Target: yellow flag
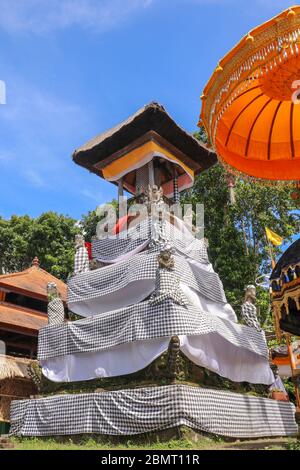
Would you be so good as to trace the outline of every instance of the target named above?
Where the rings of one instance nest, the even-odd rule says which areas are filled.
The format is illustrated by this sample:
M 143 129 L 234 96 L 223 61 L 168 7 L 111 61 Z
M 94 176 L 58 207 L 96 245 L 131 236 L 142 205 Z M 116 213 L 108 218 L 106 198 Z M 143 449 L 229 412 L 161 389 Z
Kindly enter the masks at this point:
M 266 230 L 267 239 L 276 246 L 277 246 L 281 245 L 284 239 L 280 236 L 268 228 L 266 226 L 265 230 Z

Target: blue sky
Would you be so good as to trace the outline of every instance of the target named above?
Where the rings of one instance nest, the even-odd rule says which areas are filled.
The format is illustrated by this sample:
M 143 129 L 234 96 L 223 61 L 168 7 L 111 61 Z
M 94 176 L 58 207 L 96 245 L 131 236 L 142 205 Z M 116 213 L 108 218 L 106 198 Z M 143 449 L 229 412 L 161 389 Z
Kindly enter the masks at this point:
M 146 103 L 154 100 L 162 103 L 177 122 L 191 132 L 195 130 L 200 108 L 200 95 L 219 59 L 249 30 L 291 5 L 291 1 L 268 0 L 52 0 L 0 0 L 0 79 L 6 83 L 7 103 L 0 106 L 0 159 L 1 173 L 0 196 L 0 215 L 8 217 L 12 214 L 36 216 L 45 211 L 52 210 L 78 217 L 115 196 L 115 187 L 73 164 L 71 157 L 72 151 L 95 135 L 120 122 Z

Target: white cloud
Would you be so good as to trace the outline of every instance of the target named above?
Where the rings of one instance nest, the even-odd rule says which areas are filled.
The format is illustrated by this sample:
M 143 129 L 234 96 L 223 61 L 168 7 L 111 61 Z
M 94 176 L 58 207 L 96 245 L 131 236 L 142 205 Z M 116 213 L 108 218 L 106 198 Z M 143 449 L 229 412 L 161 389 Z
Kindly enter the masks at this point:
M 102 32 L 109 30 L 138 11 L 150 6 L 156 0 L 45 0 L 0 0 L 0 28 L 8 32 L 13 33 L 19 32 L 24 33 L 42 33 L 74 27 L 78 27 L 95 31 Z
M 9 82 L 9 98 L 6 105 L 1 108 L 1 118 L 9 123 L 18 125 L 21 120 L 28 126 L 29 122 L 34 122 L 43 124 L 44 128 L 46 125 L 51 127 L 51 121 L 58 129 L 57 120 L 58 118 L 68 126 L 68 119 L 71 116 L 75 117 L 80 110 L 78 106 L 66 102 L 46 92 L 30 86 L 28 83 L 12 78 Z
M 65 181 L 65 173 L 71 160 L 71 152 L 77 143 L 77 137 L 80 141 L 91 125 L 90 119 L 80 106 L 69 102 L 44 90 L 32 86 L 25 81 L 13 77 L 9 82 L 9 98 L 6 105 L 1 107 L 0 118 L 0 141 L 7 140 L 11 143 L 8 149 L 0 145 L 0 163 L 15 172 L 31 187 L 57 190 L 57 186 Z
M 172 8 L 172 0 L 51 0 L 0 0 L 0 29 L 10 33 L 28 33 L 41 34 L 54 31 L 67 29 L 73 27 L 101 33 L 110 30 L 131 17 L 155 4 L 163 3 Z M 274 0 L 252 0 L 251 4 L 246 0 L 176 0 L 176 2 L 187 6 L 193 4 L 204 5 L 229 5 L 248 10 L 249 8 L 274 9 L 274 5 L 279 11 L 288 7 L 290 2 L 289 0 L 276 0 L 276 5 Z
M 24 176 L 30 184 L 30 185 L 35 187 L 38 188 L 42 188 L 46 187 L 46 182 L 42 176 L 35 170 L 29 169 L 31 170 L 27 170 L 24 172 Z
M 99 192 L 95 192 L 89 189 L 85 188 L 80 191 L 83 196 L 92 201 L 98 204 L 102 203 L 104 199 L 102 194 Z

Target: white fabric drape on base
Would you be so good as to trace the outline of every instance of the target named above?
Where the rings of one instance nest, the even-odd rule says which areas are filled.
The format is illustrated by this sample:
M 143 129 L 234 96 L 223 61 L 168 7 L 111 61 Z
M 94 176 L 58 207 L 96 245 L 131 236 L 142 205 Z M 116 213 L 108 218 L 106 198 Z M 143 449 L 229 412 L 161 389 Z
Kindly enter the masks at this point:
M 271 385 L 274 381 L 274 376 L 270 368 L 267 360 L 263 357 L 250 352 L 245 349 L 236 347 L 217 334 L 213 333 L 208 335 L 194 336 L 180 336 L 180 350 L 194 363 L 218 374 L 235 382 L 250 382 L 248 383 Z
M 138 341 L 117 346 L 104 351 L 89 353 L 77 353 L 41 361 L 43 374 L 50 380 L 54 382 L 69 382 L 89 380 L 99 378 L 121 376 L 136 372 L 143 369 L 168 349 L 170 338 L 159 338 L 154 340 Z M 189 336 L 179 335 L 181 351 L 193 362 L 235 382 L 246 382 L 270 385 L 274 382 L 274 377 L 267 360 L 263 357 L 241 348 L 239 348 L 227 341 L 218 334 L 213 333 L 207 335 Z
M 151 340 L 128 343 L 124 344 L 102 351 L 90 353 L 72 354 L 51 359 L 40 361 L 44 375 L 50 380 L 54 382 L 72 382 L 88 380 L 107 377 L 113 377 L 125 375 L 136 372 L 143 369 L 168 349 L 170 338 L 161 338 Z

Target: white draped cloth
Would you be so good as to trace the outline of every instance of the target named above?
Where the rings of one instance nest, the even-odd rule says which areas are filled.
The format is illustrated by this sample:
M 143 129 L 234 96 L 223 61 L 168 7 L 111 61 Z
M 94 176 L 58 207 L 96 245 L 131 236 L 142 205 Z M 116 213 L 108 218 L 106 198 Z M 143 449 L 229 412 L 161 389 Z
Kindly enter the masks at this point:
M 70 382 L 88 380 L 99 378 L 120 376 L 136 372 L 143 369 L 167 350 L 171 337 L 122 344 L 104 351 L 66 355 L 41 361 L 42 370 L 44 375 L 53 382 Z M 217 334 L 190 336 L 180 335 L 180 351 L 194 363 L 231 380 L 237 382 L 246 382 L 270 385 L 274 382 L 274 376 L 266 359 L 247 350 L 234 345 Z
M 124 343 L 105 350 L 70 354 L 41 360 L 43 374 L 53 382 L 71 382 L 126 375 L 142 370 L 167 350 L 171 336 Z M 238 346 L 216 333 L 211 333 L 204 335 L 179 335 L 181 352 L 193 362 L 235 382 L 246 382 L 270 385 L 274 382 L 274 376 L 265 357 Z M 224 302 L 216 302 L 205 297 L 182 281 L 180 286 L 186 296 L 193 306 L 210 316 L 236 323 L 237 319 L 235 312 L 229 304 Z M 150 280 L 139 281 L 126 287 L 126 303 L 133 304 L 140 302 L 154 290 L 154 280 Z M 210 264 L 203 264 L 191 259 L 187 260 L 196 269 L 201 269 L 207 272 L 214 272 Z M 125 301 L 121 297 L 125 294 L 122 289 L 113 294 L 113 303 L 118 305 Z M 102 298 L 101 311 L 111 309 L 111 295 L 108 299 Z
M 90 353 L 78 353 L 41 360 L 43 374 L 50 380 L 54 382 L 70 382 L 88 380 L 99 378 L 122 376 L 142 370 L 167 350 L 171 337 L 165 337 L 148 340 L 130 342 L 113 347 L 103 351 L 97 351 Z M 181 352 L 193 362 L 235 382 L 243 382 L 258 383 L 270 385 L 274 382 L 274 377 L 266 358 L 248 350 L 238 347 L 216 333 L 212 333 L 205 335 L 179 335 Z M 181 288 L 191 303 L 196 307 L 210 315 L 234 322 L 238 320 L 230 304 L 221 304 L 210 301 L 202 297 L 195 291 L 181 282 Z
M 274 381 L 274 376 L 269 366 L 267 357 L 259 351 L 245 346 L 247 340 L 239 344 L 239 336 L 236 313 L 227 302 L 222 284 L 208 260 L 205 246 L 198 243 L 187 229 L 176 222 L 179 229 L 185 228 L 183 241 L 175 243 L 175 270 L 180 280 L 180 287 L 196 312 L 201 312 L 209 318 L 218 318 L 218 322 L 235 326 L 226 330 L 226 334 L 221 335 L 221 330 L 208 330 L 202 334 L 192 329 L 188 331 L 178 331 L 181 352 L 194 363 L 233 381 L 271 385 Z M 138 304 L 148 298 L 155 288 L 156 254 L 143 252 L 149 241 L 147 239 L 137 246 L 133 243 L 122 253 L 120 246 L 117 254 L 113 252 L 113 246 L 107 243 L 104 261 L 109 264 L 96 272 L 86 273 L 69 281 L 69 306 L 74 312 L 86 317 L 104 315 L 108 312 L 114 312 L 118 309 Z M 142 370 L 167 350 L 171 338 L 170 331 L 164 334 L 159 332 L 156 337 L 146 336 L 114 345 L 106 349 L 102 348 L 87 352 L 74 350 L 41 359 L 43 374 L 53 382 L 71 382 L 126 375 Z M 100 255 L 104 244 L 100 241 L 98 245 Z M 139 320 L 143 325 L 147 322 L 139 316 Z M 263 348 L 267 349 L 263 338 Z M 80 340 L 85 344 L 85 337 Z M 132 326 L 128 323 L 129 332 Z M 180 322 L 184 321 L 180 314 Z

